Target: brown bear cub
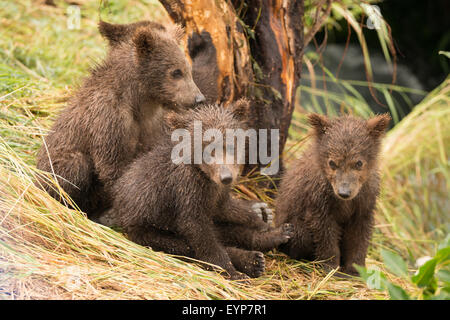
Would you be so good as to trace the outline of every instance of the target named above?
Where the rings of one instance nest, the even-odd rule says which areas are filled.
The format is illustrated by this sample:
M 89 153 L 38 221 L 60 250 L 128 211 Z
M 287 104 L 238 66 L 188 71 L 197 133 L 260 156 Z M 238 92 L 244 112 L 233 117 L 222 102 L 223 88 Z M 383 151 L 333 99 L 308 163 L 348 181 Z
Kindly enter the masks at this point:
M 115 25 L 100 21 L 99 32 L 109 41 L 109 51 L 105 60 L 94 69 L 65 109 L 56 120 L 37 157 L 37 168 L 54 174 L 63 189 L 90 218 L 103 211 L 109 202 L 109 189 L 122 172 L 123 168 L 140 154 L 150 149 L 162 132 L 162 122 L 164 110 L 189 108 L 205 100 L 192 78 L 191 68 L 184 53 L 179 47 L 180 29 L 176 27 L 166 27 L 148 20 L 126 25 Z M 60 199 L 59 193 L 51 186 L 41 182 L 45 189 L 54 197 Z
M 260 276 L 264 271 L 264 256 L 260 251 L 269 250 L 287 241 L 293 232 L 291 224 L 282 224 L 276 229 L 267 224 L 271 211 L 259 203 L 234 199 L 231 195 L 232 186 L 237 182 L 242 165 L 235 161 L 220 161 L 219 150 L 223 150 L 222 157 L 231 156 L 235 160 L 236 152 L 228 145 L 221 145 L 212 152 L 216 161 L 208 160 L 205 153 L 207 147 L 204 136 L 200 142 L 203 154 L 203 160 L 194 162 L 191 158 L 192 152 L 183 152 L 183 157 L 188 156 L 190 161 L 174 161 L 173 152 L 176 143 L 169 139 L 162 140 L 155 148 L 132 163 L 117 181 L 113 189 L 114 198 L 112 211 L 119 225 L 132 241 L 159 251 L 193 258 L 222 267 L 232 279 Z M 189 149 L 196 143 L 196 124 L 201 123 L 201 135 L 211 129 L 216 130 L 222 138 L 227 129 L 244 128 L 243 118 L 248 107 L 248 102 L 240 100 L 227 108 L 219 106 L 206 106 L 180 114 L 168 113 L 167 122 L 172 130 L 179 129 L 189 135 Z
M 353 275 L 358 274 L 352 264 L 364 266 L 368 247 L 372 232 L 373 215 L 380 186 L 380 179 L 378 171 L 378 158 L 382 138 L 391 118 L 387 115 L 376 116 L 366 121 L 350 116 L 343 116 L 332 120 L 317 114 L 310 114 L 309 122 L 313 129 L 313 142 L 300 159 L 293 163 L 283 177 L 276 202 L 275 224 L 279 226 L 289 222 L 294 225 L 294 235 L 288 243 L 281 245 L 280 249 L 294 259 L 324 260 L 326 269 L 340 267 L 341 272 Z

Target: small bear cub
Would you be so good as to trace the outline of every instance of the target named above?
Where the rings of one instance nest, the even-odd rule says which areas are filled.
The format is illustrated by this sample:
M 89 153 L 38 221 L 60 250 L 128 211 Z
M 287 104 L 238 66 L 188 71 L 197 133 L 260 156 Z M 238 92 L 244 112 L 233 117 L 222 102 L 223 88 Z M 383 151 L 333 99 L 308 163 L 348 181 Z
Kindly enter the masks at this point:
M 283 177 L 276 202 L 275 225 L 290 223 L 294 226 L 294 235 L 289 242 L 280 246 L 280 250 L 295 259 L 322 260 L 327 269 L 340 267 L 341 272 L 352 275 L 358 274 L 353 264 L 364 266 L 368 247 L 372 232 L 373 215 L 380 186 L 380 179 L 378 169 L 378 158 L 382 138 L 391 118 L 387 114 L 379 115 L 367 120 L 345 115 L 333 120 L 317 114 L 310 114 L 308 120 L 313 129 L 313 142 L 300 158 L 293 163 Z
M 231 279 L 241 279 L 260 276 L 264 272 L 265 261 L 262 253 L 288 241 L 293 232 L 291 224 L 282 224 L 277 228 L 270 227 L 271 213 L 267 205 L 233 198 L 231 192 L 239 177 L 242 165 L 237 161 L 220 161 L 219 151 L 223 147 L 222 160 L 228 155 L 235 160 L 237 150 L 231 150 L 230 146 L 224 144 L 216 149 L 213 156 L 217 160 L 205 159 L 206 144 L 204 136 L 202 140 L 203 160 L 199 163 L 175 162 L 172 156 L 175 144 L 171 139 L 162 140 L 154 149 L 132 163 L 115 185 L 113 189 L 113 215 L 118 224 L 132 241 L 159 251 L 194 258 L 223 268 Z M 179 129 L 190 134 L 195 139 L 195 123 L 201 122 L 203 134 L 211 128 L 223 138 L 226 130 L 244 128 L 248 104 L 247 100 L 239 100 L 226 108 L 216 105 L 205 106 L 180 113 L 172 112 L 166 116 L 167 124 L 171 130 Z

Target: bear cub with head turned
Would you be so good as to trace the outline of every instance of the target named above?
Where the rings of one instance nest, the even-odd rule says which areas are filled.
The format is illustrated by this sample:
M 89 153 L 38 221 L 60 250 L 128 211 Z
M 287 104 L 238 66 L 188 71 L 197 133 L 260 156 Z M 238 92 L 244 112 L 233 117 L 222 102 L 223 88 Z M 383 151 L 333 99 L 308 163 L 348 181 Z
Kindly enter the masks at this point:
M 123 169 L 140 154 L 149 150 L 162 134 L 163 128 L 161 124 L 165 110 L 189 108 L 205 100 L 192 78 L 191 67 L 179 45 L 182 30 L 174 26 L 164 26 L 154 22 L 146 21 L 122 25 L 110 24 L 100 20 L 99 31 L 109 41 L 109 49 L 106 59 L 92 70 L 90 75 L 65 109 L 56 120 L 49 135 L 44 138 L 44 143 L 37 157 L 37 168 L 54 174 L 62 188 L 89 217 L 93 218 L 104 210 L 110 202 L 109 192 L 114 182 L 121 174 Z M 59 193 L 51 186 L 39 181 L 53 197 L 60 199 Z
M 372 232 L 373 216 L 380 185 L 378 169 L 378 158 L 382 138 L 390 120 L 389 115 L 380 115 L 367 120 L 360 119 L 350 116 L 343 116 L 332 120 L 317 114 L 310 114 L 309 122 L 313 129 L 313 142 L 300 159 L 293 163 L 283 177 L 276 203 L 275 221 L 277 226 L 286 223 L 292 223 L 295 229 L 294 236 L 279 248 L 294 259 L 323 260 L 327 269 L 340 267 L 341 272 L 353 275 L 358 274 L 353 264 L 364 266 L 368 247 Z
M 261 251 L 269 250 L 287 241 L 292 234 L 292 225 L 283 223 L 277 228 L 273 228 L 268 223 L 270 212 L 266 206 L 257 203 L 232 198 L 231 193 L 232 186 L 237 182 L 242 166 L 238 161 L 224 161 L 227 155 L 236 160 L 236 150 L 232 150 L 225 144 L 214 149 L 214 159 L 205 159 L 197 164 L 192 161 L 193 152 L 182 155 L 191 157 L 191 164 L 186 161 L 173 161 L 172 154 L 175 144 L 171 139 L 162 140 L 155 148 L 131 164 L 114 186 L 114 199 L 112 211 L 118 224 L 132 241 L 159 251 L 193 258 L 222 267 L 231 279 L 239 279 L 260 276 L 264 271 L 264 257 Z M 220 135 L 225 142 L 224 135 L 227 129 L 235 129 L 244 128 L 244 121 L 248 107 L 248 101 L 240 100 L 226 108 L 215 105 L 203 107 L 181 113 L 170 112 L 167 116 L 167 123 L 171 130 L 177 129 L 189 133 L 190 141 L 194 141 L 196 124 L 201 123 L 202 134 L 211 129 L 215 130 L 215 139 Z M 201 142 L 203 155 L 207 147 L 203 137 Z M 192 142 L 188 148 L 193 149 L 196 142 Z

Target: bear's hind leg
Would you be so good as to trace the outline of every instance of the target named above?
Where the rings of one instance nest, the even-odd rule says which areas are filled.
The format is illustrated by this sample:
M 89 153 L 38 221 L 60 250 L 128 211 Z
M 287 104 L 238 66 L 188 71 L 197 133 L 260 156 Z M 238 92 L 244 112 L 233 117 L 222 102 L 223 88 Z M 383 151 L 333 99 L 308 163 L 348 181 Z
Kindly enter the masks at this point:
M 189 258 L 200 259 L 196 255 L 192 247 L 182 238 L 170 233 L 151 227 L 139 227 L 128 230 L 128 235 L 132 241 L 142 245 L 150 247 L 156 251 L 161 251 L 170 254 L 188 257 Z M 244 260 L 244 255 L 236 250 L 230 250 L 232 253 L 232 257 L 229 257 L 234 270 L 234 266 L 232 259 L 242 266 L 246 263 L 248 264 L 252 262 L 257 263 L 258 259 L 257 255 L 253 254 L 253 260 L 252 258 L 252 254 L 248 254 Z M 245 279 L 245 275 L 235 271 L 231 276 L 231 279 Z M 247 266 L 247 270 L 257 276 L 259 268 L 255 265 L 253 269 Z M 209 270 L 215 269 L 206 264 L 202 266 Z M 225 248 L 227 255 L 229 251 Z
M 184 239 L 173 234 L 159 229 L 148 226 L 144 227 L 143 226 L 130 228 L 127 233 L 129 237 L 132 241 L 141 245 L 151 247 L 155 251 L 161 251 L 169 254 L 185 256 L 195 258 L 194 252 Z
M 289 241 L 280 245 L 278 249 L 282 252 L 286 254 L 290 257 L 297 260 L 303 259 L 308 260 L 314 260 L 314 249 L 315 247 L 312 236 L 306 228 L 302 228 L 300 224 L 295 224 L 294 231 L 293 235 Z
M 93 164 L 89 157 L 80 152 L 62 152 L 51 159 L 51 164 L 47 154 L 42 156 L 38 161 L 37 167 L 42 170 L 54 174 L 57 181 L 61 187 L 71 198 L 81 210 L 86 212 L 89 211 L 89 205 L 88 194 L 91 187 L 93 175 Z M 64 200 L 56 188 L 43 180 L 44 179 L 39 179 L 39 185 L 43 187 L 51 196 L 62 203 L 66 204 Z

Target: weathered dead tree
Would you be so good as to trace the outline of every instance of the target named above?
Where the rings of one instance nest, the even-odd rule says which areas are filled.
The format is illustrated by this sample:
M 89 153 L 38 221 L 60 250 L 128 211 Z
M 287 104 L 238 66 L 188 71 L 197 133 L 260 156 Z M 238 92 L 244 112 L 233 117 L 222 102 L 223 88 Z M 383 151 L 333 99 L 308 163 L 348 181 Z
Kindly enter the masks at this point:
M 235 0 L 231 1 L 219 0 L 160 0 L 173 20 L 184 27 L 188 38 L 186 50 L 192 58 L 194 79 L 209 101 L 228 103 L 244 96 L 251 99 L 252 118 L 248 120 L 254 128 L 278 128 L 280 132 L 279 150 L 282 151 L 285 144 L 294 107 L 296 91 L 300 78 L 302 61 L 303 41 L 303 0 Z

